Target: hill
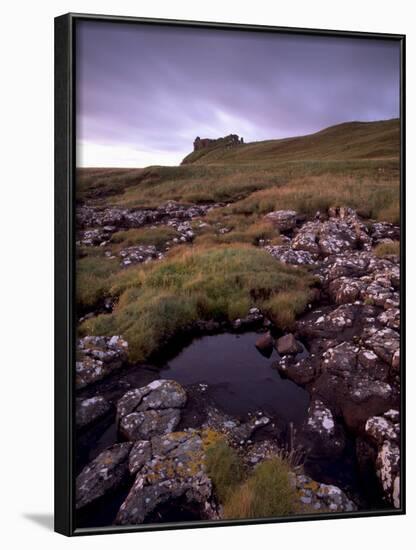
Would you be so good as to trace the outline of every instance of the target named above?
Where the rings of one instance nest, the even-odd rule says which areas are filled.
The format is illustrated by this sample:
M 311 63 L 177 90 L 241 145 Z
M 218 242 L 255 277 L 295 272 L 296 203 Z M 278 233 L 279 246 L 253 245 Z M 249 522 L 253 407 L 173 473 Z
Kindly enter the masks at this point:
M 316 160 L 390 159 L 397 159 L 399 154 L 400 124 L 398 119 L 384 121 L 368 122 L 349 122 L 330 127 L 313 134 L 290 138 L 247 143 L 231 147 L 226 144 L 222 146 L 220 141 L 215 139 L 212 145 L 192 152 L 183 159 L 182 164 L 194 164 L 243 163 L 269 161 Z

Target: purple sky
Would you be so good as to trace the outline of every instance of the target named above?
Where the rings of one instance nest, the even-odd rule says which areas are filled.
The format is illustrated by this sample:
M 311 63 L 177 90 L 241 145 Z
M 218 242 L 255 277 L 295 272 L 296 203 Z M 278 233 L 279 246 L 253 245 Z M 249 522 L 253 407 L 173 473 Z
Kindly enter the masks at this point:
M 191 149 L 194 137 L 217 137 L 231 133 L 243 135 L 245 142 L 307 134 L 337 123 L 354 120 L 366 121 L 399 117 L 399 43 L 387 41 L 241 32 L 83 21 L 77 24 L 77 164 L 81 166 L 144 166 L 152 164 L 177 165 Z

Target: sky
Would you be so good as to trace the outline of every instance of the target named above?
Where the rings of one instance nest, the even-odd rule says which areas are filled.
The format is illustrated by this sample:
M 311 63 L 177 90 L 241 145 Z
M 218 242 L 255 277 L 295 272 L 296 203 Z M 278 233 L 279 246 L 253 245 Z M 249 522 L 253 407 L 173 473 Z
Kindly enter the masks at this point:
M 193 148 L 195 136 L 214 138 L 233 133 L 243 137 L 245 142 L 273 139 L 309 134 L 335 124 L 350 121 L 370 121 L 399 117 L 400 56 L 399 43 L 392 41 L 250 32 L 88 21 L 78 21 L 76 33 L 76 111 L 77 165 L 100 167 L 142 167 L 152 165 L 177 165 Z

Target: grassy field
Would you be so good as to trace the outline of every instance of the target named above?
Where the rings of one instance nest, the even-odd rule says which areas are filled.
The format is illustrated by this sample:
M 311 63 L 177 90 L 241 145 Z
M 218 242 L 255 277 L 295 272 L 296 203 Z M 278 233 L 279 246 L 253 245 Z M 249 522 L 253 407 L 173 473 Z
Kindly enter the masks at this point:
M 128 340 L 130 359 L 136 361 L 143 361 L 159 350 L 180 331 L 199 319 L 234 320 L 247 314 L 250 307 L 259 306 L 283 329 L 292 326 L 297 314 L 303 310 L 312 297 L 313 277 L 304 270 L 280 264 L 264 251 L 249 245 L 236 244 L 214 246 L 176 247 L 163 261 L 113 272 L 114 266 L 107 258 L 88 257 L 79 260 L 78 291 L 78 303 L 91 306 L 105 296 L 111 295 L 119 300 L 113 314 L 102 314 L 81 324 L 81 334 L 121 334 Z
M 310 136 L 203 150 L 187 157 L 186 164 L 174 167 L 155 166 L 139 169 L 78 169 L 77 200 L 96 206 L 157 207 L 170 199 L 186 203 L 223 203 L 208 213 L 202 225 L 199 220 L 192 222 L 196 237 L 193 243 L 174 247 L 162 261 L 121 270 L 119 260 L 105 257 L 105 250 L 117 255 L 122 248 L 142 244 L 161 246 L 176 235 L 170 227 L 134 229 L 115 233 L 106 247 L 83 247 L 77 265 L 77 298 L 80 311 L 87 311 L 99 305 L 105 297 L 113 296 L 118 302 L 112 314 L 100 315 L 81 324 L 81 334 L 122 334 L 129 342 L 131 360 L 144 360 L 197 319 L 233 319 L 246 315 L 249 307 L 260 306 L 280 327 L 288 328 L 310 300 L 314 282 L 307 271 L 282 265 L 257 246 L 262 239 L 278 245 L 280 234 L 263 218 L 265 213 L 278 209 L 292 209 L 309 216 L 333 206 L 352 206 L 364 217 L 382 221 L 399 222 L 399 202 L 400 163 L 399 158 L 399 121 L 393 120 L 371 123 L 350 123 L 336 126 Z M 382 247 L 376 253 L 383 255 L 392 252 Z

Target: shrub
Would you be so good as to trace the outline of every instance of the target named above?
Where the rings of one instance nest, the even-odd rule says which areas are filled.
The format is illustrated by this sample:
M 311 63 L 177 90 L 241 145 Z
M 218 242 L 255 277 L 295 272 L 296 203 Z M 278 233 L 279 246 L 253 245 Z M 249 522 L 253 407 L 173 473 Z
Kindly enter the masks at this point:
M 275 457 L 258 465 L 251 476 L 242 484 L 235 488 L 230 494 L 224 505 L 224 516 L 228 519 L 257 518 L 279 517 L 297 513 L 299 505 L 296 490 L 290 479 L 291 469 L 287 461 L 279 457 Z
M 244 469 L 242 461 L 237 452 L 232 448 L 222 439 L 208 447 L 206 451 L 206 470 L 214 485 L 215 490 L 220 502 L 224 502 L 235 489 L 238 484 L 243 480 L 244 474 Z

